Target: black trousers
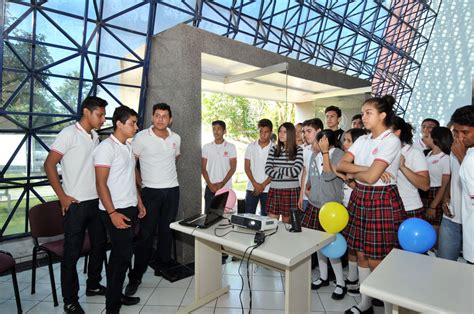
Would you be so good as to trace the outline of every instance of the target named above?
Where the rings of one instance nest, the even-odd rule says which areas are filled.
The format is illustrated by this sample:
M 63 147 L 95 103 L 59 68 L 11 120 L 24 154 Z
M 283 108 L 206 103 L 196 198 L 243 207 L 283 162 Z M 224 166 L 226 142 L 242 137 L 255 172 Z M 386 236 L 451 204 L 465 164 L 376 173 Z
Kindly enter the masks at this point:
M 64 303 L 69 304 L 78 300 L 79 285 L 76 265 L 81 254 L 86 230 L 88 231 L 91 247 L 88 271 L 87 287 L 94 290 L 99 284 L 102 278 L 101 275 L 102 267 L 106 253 L 106 246 L 107 242 L 106 231 L 100 217 L 100 211 L 98 207 L 98 199 L 94 199 L 77 203 L 72 203 L 65 215 L 63 221 L 65 233 L 64 238 L 64 256 L 61 263 L 61 286 Z
M 133 243 L 135 232 L 134 232 L 138 218 L 137 219 L 138 211 L 137 207 L 134 206 L 115 210 L 131 219 L 132 224 L 131 227 L 126 229 L 117 229 L 113 224 L 107 212 L 101 210 L 101 218 L 105 225 L 111 241 L 112 247 L 109 260 L 107 272 L 106 309 L 112 311 L 119 311 L 121 304 L 121 297 L 124 280 L 133 254 Z
M 134 268 L 129 274 L 130 281 L 140 281 L 146 270 L 152 254 L 153 242 L 155 234 L 157 232 L 157 249 L 155 259 L 158 268 L 170 262 L 171 258 L 173 235 L 169 225 L 176 220 L 179 203 L 179 185 L 178 187 L 159 189 L 143 188 L 142 193 L 142 200 L 147 210 L 147 215 L 139 221 L 139 232 L 135 242 L 134 253 Z

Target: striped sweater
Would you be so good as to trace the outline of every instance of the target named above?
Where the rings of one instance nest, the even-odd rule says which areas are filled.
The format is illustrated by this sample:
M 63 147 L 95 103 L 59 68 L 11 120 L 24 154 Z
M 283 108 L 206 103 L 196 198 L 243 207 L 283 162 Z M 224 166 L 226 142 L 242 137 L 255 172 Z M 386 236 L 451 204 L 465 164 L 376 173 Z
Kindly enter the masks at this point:
M 297 152 L 295 160 L 288 160 L 288 154 L 284 149 L 281 153 L 279 157 L 275 157 L 275 152 L 276 146 L 272 146 L 269 152 L 265 168 L 265 173 L 272 179 L 270 187 L 276 189 L 283 189 L 296 188 L 300 186 L 299 175 L 303 168 L 303 150 L 299 145 L 297 148 Z

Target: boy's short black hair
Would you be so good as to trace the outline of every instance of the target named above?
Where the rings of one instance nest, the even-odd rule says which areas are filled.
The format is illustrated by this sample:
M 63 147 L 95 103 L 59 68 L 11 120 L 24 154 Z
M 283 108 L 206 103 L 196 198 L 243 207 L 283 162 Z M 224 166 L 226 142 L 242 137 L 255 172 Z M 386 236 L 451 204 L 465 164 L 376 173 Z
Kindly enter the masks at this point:
M 107 101 L 99 97 L 93 96 L 89 96 L 84 99 L 82 103 L 80 116 L 82 117 L 84 113 L 84 109 L 88 109 L 91 113 L 92 112 L 98 108 L 100 108 L 98 107 L 104 108 L 108 105 Z
M 138 117 L 138 115 L 136 111 L 126 106 L 120 106 L 115 109 L 112 119 L 113 125 L 113 129 L 116 130 L 117 126 L 117 122 L 119 121 L 123 124 L 127 123 L 125 122 L 131 117 L 129 116 L 134 116 Z
M 451 117 L 451 122 L 454 123 L 458 124 L 463 126 L 474 127 L 474 106 L 472 105 L 466 105 L 468 106 L 461 107 L 455 110 L 455 111 Z
M 152 112 L 153 116 L 156 110 L 165 110 L 169 112 L 169 117 L 172 118 L 172 114 L 171 109 L 169 105 L 165 103 L 158 103 L 153 106 Z
M 435 124 L 437 128 L 438 127 L 440 126 L 440 125 L 439 121 L 435 119 L 431 118 L 425 118 L 422 122 L 422 124 L 426 122 L 431 122 Z
M 271 121 L 271 120 L 264 118 L 265 119 L 261 119 L 258 123 L 258 128 L 268 127 L 270 130 L 271 132 L 273 128 L 273 125 Z
M 212 126 L 213 126 L 217 125 L 222 127 L 224 131 L 225 129 L 226 131 L 226 123 L 224 121 L 220 120 L 216 120 L 212 122 Z
M 303 127 L 308 126 L 309 126 L 315 129 L 316 130 L 321 129 L 319 130 L 323 130 L 324 126 L 323 127 L 323 122 L 318 118 L 312 118 L 314 119 L 309 119 L 304 121 L 303 123 Z
M 333 111 L 336 112 L 338 118 L 342 116 L 342 112 L 340 108 L 335 106 L 330 106 L 325 109 L 325 114 L 329 112 L 329 111 Z
M 361 120 L 362 120 L 362 115 L 361 114 L 357 114 L 353 116 L 351 120 L 351 122 L 358 119 Z

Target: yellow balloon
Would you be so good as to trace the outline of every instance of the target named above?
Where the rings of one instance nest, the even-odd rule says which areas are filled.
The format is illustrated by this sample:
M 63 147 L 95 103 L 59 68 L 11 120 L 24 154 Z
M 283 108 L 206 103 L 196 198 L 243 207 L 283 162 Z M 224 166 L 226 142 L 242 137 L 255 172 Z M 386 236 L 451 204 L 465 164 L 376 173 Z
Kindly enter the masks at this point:
M 326 232 L 334 234 L 339 232 L 343 230 L 346 226 L 349 220 L 349 215 L 347 210 L 342 204 L 335 202 L 328 202 L 322 206 L 319 212 L 319 217 L 320 223 L 322 227 Z

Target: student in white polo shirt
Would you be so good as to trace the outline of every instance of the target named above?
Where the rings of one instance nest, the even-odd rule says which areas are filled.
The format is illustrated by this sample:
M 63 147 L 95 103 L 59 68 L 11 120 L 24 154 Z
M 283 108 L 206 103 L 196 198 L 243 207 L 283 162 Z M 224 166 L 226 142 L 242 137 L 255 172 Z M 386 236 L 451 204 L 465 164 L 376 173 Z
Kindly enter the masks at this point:
M 269 151 L 272 144 L 270 140 L 273 124 L 269 119 L 261 119 L 258 123 L 259 135 L 259 139 L 256 141 L 249 144 L 246 150 L 245 157 L 245 171 L 249 179 L 247 185 L 245 201 L 245 212 L 255 214 L 258 203 L 260 202 L 260 213 L 262 216 L 266 216 L 266 205 L 270 180 L 272 179 L 265 174 L 265 166 Z
M 64 256 L 61 263 L 61 286 L 64 303 L 64 312 L 69 313 L 85 313 L 78 302 L 79 283 L 76 266 L 81 253 L 86 229 L 90 238 L 91 246 L 86 293 L 87 296 L 98 295 L 105 295 L 105 287 L 100 285 L 102 266 L 105 257 L 106 241 L 106 231 L 100 218 L 98 204 L 98 196 L 95 184 L 95 175 L 92 154 L 94 149 L 99 143 L 98 136 L 94 129 L 99 129 L 105 121 L 105 108 L 108 102 L 98 97 L 87 97 L 82 104 L 80 121 L 64 129 L 58 134 L 44 163 L 44 168 L 52 187 L 60 201 L 64 218 Z M 61 162 L 62 174 L 62 186 L 56 166 Z
M 94 162 L 96 177 L 96 185 L 100 200 L 99 207 L 102 211 L 100 215 L 107 229 L 112 246 L 107 273 L 106 313 L 119 313 L 121 305 L 133 305 L 139 303 L 141 298 L 122 295 L 122 289 L 126 273 L 133 254 L 133 242 L 135 226 L 138 218 L 143 218 L 146 214 L 146 210 L 137 191 L 135 172 L 135 159 L 131 145 L 126 141 L 135 135 L 138 129 L 137 124 L 137 112 L 123 105 L 115 109 L 112 120 L 114 133 L 100 144 L 94 151 Z
M 427 142 L 430 135 L 432 129 L 440 126 L 440 122 L 435 119 L 431 118 L 427 118 L 422 121 L 421 130 L 421 137 L 415 140 L 413 146 L 413 147 L 422 151 L 422 152 L 428 149 Z
M 309 202 L 308 197 L 306 193 L 306 185 L 308 181 L 308 176 L 310 168 L 310 163 L 313 153 L 318 154 L 319 152 L 319 146 L 317 145 L 309 144 L 310 140 L 312 143 L 319 132 L 323 130 L 323 122 L 318 118 L 313 118 L 303 122 L 303 136 L 307 144 L 303 148 L 303 168 L 300 180 L 301 184 L 301 188 L 298 203 L 298 208 L 304 212 L 307 207 Z
M 155 261 L 155 271 L 157 275 L 171 266 L 172 232 L 168 225 L 176 220 L 179 203 L 179 186 L 176 168 L 176 160 L 180 153 L 181 137 L 168 128 L 172 121 L 172 114 L 170 106 L 164 103 L 158 103 L 153 106 L 152 117 L 152 126 L 138 133 L 132 142 L 132 146 L 135 157 L 139 160 L 140 169 L 137 173 L 138 181 L 142 188 L 141 196 L 148 213 L 140 222 L 140 227 L 134 249 L 134 267 L 129 274 L 129 282 L 125 290 L 125 295 L 134 295 L 147 268 L 152 255 L 153 241 L 156 230 L 158 226 L 157 250 Z
M 212 199 L 217 191 L 223 187 L 232 188 L 232 177 L 235 172 L 237 164 L 237 154 L 235 145 L 226 141 L 224 138 L 226 131 L 226 126 L 225 121 L 217 120 L 212 122 L 212 126 L 214 141 L 203 146 L 202 151 L 202 160 L 201 164 L 202 168 L 202 175 L 206 183 L 205 196 L 205 209 L 208 210 Z
M 397 185 L 399 193 L 404 205 L 405 213 L 408 218 L 418 218 L 423 219 L 424 215 L 424 210 L 422 201 L 417 189 L 428 191 L 430 187 L 429 171 L 428 164 L 424 155 L 420 150 L 413 148 L 413 127 L 401 117 L 395 116 L 392 127 L 393 133 L 400 139 L 402 146 L 400 157 L 400 165 L 397 178 Z
M 455 137 L 451 150 L 450 159 L 450 165 L 451 175 L 449 188 L 445 194 L 442 206 L 443 211 L 443 215 L 439 231 L 438 247 L 437 256 L 438 257 L 450 260 L 457 261 L 458 258 L 462 249 L 462 219 L 461 215 L 462 207 L 462 191 L 461 180 L 459 172 L 460 168 L 460 164 L 464 158 L 466 153 L 466 148 L 463 142 L 459 138 Z
M 469 263 L 474 264 L 474 106 L 469 105 L 457 109 L 452 115 L 451 120 L 455 136 L 460 140 L 461 140 L 467 149 L 466 154 L 462 161 L 459 171 L 459 175 L 461 179 L 462 193 L 462 226 L 463 258 Z

